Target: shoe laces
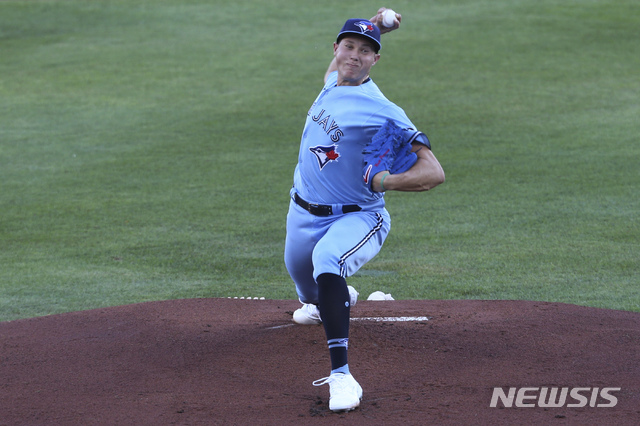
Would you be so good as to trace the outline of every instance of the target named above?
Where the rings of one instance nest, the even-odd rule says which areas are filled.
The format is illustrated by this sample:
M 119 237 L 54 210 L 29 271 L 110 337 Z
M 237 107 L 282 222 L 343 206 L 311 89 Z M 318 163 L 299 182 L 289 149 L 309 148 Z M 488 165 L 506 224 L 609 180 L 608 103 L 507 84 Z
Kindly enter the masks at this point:
M 329 377 L 325 377 L 317 380 L 313 382 L 313 386 L 321 386 L 332 382 L 333 380 L 330 376 Z
M 346 387 L 347 383 L 346 379 L 347 375 L 343 373 L 336 373 L 324 378 L 319 379 L 313 382 L 313 386 L 320 386 L 328 384 L 333 388 L 335 387 L 342 388 Z

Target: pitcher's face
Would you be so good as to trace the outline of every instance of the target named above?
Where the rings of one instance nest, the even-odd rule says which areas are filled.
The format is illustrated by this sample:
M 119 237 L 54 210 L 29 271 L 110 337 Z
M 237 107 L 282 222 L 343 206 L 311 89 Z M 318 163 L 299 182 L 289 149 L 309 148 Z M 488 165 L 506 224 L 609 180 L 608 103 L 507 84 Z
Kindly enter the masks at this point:
M 334 53 L 338 70 L 338 85 L 358 86 L 368 77 L 371 67 L 379 60 L 380 55 L 375 52 L 373 44 L 364 38 L 356 36 L 347 36 L 342 39 L 339 44 L 334 42 Z

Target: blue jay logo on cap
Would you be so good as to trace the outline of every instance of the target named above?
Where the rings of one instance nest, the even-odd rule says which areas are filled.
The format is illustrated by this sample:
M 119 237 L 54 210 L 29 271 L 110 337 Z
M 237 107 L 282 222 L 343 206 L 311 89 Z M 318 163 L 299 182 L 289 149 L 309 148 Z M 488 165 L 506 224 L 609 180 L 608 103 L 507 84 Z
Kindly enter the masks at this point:
M 367 21 L 361 21 L 354 24 L 359 27 L 361 30 L 363 34 L 367 32 L 371 32 L 374 31 L 373 25 L 371 22 Z

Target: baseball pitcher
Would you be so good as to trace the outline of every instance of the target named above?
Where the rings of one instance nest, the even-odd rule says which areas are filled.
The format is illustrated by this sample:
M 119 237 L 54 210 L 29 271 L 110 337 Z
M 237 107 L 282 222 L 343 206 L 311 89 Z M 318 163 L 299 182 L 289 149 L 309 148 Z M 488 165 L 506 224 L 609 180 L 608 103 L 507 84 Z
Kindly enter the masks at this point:
M 293 320 L 299 324 L 323 324 L 331 360 L 331 374 L 313 385 L 330 384 L 330 409 L 334 411 L 349 411 L 359 406 L 363 391 L 349 370 L 347 352 L 349 340 L 350 307 L 356 303 L 358 292 L 345 281 L 379 252 L 390 230 L 390 218 L 385 206 L 384 191 L 426 191 L 444 182 L 444 172 L 433 153 L 427 136 L 414 125 L 402 109 L 387 99 L 370 77 L 370 71 L 380 59 L 381 34 L 398 29 L 402 18 L 400 14 L 391 17 L 392 26 L 382 26 L 383 15 L 387 9 L 381 8 L 372 19 L 347 19 L 333 45 L 333 58 L 325 75 L 325 84 L 308 111 L 301 139 L 298 163 L 295 169 L 286 229 L 285 263 L 303 307 L 294 312 Z

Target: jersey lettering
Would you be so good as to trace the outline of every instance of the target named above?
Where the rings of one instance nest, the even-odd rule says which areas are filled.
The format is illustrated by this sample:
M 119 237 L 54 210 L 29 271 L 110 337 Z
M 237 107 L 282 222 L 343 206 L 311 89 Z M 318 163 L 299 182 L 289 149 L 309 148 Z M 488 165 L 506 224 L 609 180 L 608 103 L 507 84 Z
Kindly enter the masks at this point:
M 333 120 L 331 120 L 331 124 L 327 128 L 331 116 L 329 115 L 324 116 L 326 111 L 323 108 L 318 115 L 310 117 L 319 125 L 320 125 L 333 142 L 338 142 L 344 134 L 340 129 L 338 124 Z M 331 134 L 334 130 L 335 132 Z

